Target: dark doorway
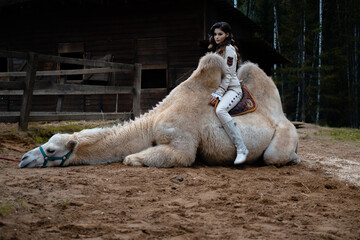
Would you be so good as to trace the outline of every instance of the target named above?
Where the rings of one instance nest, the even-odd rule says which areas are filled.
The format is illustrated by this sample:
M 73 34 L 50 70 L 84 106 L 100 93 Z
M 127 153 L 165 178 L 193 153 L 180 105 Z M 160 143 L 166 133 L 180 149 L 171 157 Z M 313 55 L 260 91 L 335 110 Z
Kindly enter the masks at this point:
M 166 69 L 145 69 L 143 70 L 142 71 L 142 77 L 141 88 L 145 89 L 150 88 L 167 88 L 167 82 Z
M 83 66 L 81 65 L 79 65 L 62 63 L 60 65 L 60 69 L 63 70 L 74 70 L 83 68 Z M 76 82 L 81 82 L 83 79 L 82 73 L 78 75 L 68 75 L 67 77 L 67 81 Z M 83 57 L 83 53 L 63 53 L 59 56 L 73 58 L 77 58 L 82 59 Z
M 9 71 L 7 69 L 7 58 L 0 58 L 0 72 L 5 72 Z

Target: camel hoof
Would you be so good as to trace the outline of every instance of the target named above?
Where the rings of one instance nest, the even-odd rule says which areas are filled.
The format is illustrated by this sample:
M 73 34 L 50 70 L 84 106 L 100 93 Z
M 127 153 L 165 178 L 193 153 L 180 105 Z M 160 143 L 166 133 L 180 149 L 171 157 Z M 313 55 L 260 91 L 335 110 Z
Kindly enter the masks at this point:
M 292 160 L 287 164 L 290 165 L 296 165 L 302 162 L 301 161 L 301 160 L 296 153 L 293 153 Z
M 291 161 L 290 161 L 288 165 L 296 165 L 301 163 L 301 159 L 299 158 L 297 158 L 295 159 Z
M 125 158 L 123 162 L 124 165 L 131 166 L 143 166 L 143 164 L 141 163 L 139 158 L 130 156 L 129 156 L 125 157 Z

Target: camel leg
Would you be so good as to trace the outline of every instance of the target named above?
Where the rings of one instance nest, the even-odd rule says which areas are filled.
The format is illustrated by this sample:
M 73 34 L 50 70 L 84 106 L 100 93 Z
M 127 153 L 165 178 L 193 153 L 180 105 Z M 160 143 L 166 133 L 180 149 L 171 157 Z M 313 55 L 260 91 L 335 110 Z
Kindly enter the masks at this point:
M 286 123 L 284 124 L 279 124 L 276 128 L 274 136 L 270 144 L 264 153 L 264 162 L 269 165 L 275 165 L 279 166 L 287 164 L 297 164 L 302 162 L 296 153 L 298 145 L 298 136 L 295 127 L 290 123 Z
M 159 145 L 157 146 L 151 147 L 140 152 L 126 156 L 123 162 L 125 165 L 136 166 L 148 166 L 163 167 L 186 166 L 191 166 L 195 161 L 196 153 L 196 149 L 190 149 L 182 150 L 184 149 L 179 149 L 171 145 Z

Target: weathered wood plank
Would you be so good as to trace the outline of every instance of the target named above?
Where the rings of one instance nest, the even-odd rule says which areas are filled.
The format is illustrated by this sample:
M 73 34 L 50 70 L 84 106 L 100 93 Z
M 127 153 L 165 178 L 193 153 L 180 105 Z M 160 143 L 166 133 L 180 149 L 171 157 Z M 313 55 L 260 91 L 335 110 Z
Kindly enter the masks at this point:
M 29 122 L 46 121 L 52 121 L 75 120 L 107 120 L 118 119 L 127 120 L 131 118 L 132 113 L 130 112 L 109 113 L 91 112 L 85 112 L 81 113 L 77 112 L 63 112 L 59 113 L 55 112 L 31 112 L 29 118 Z M 19 112 L 0 112 L 0 122 L 19 122 L 20 114 Z
M 100 74 L 116 72 L 121 72 L 125 71 L 123 69 L 111 68 L 91 68 L 89 69 L 84 69 L 68 70 L 64 70 L 44 71 L 38 71 L 36 72 L 36 76 L 56 76 L 69 75 L 90 74 Z M 26 77 L 26 72 L 0 72 L 0 77 Z
M 26 86 L 25 85 L 24 81 L 15 81 L 11 82 L 0 82 L 0 88 L 15 89 L 22 89 Z
M 15 96 L 23 95 L 24 91 L 22 90 L 0 90 L 0 95 L 8 96 L 11 95 L 17 95 Z
M 165 94 L 167 93 L 167 89 L 165 88 L 148 88 L 146 89 L 141 89 L 142 94 Z
M 0 51 L 0 57 L 8 58 L 12 58 L 27 59 L 28 56 L 27 53 L 20 52 L 8 51 Z
M 26 72 L 0 72 L 0 77 L 26 77 Z
M 88 69 L 83 69 L 69 70 L 65 70 L 45 71 L 39 71 L 37 72 L 37 76 L 53 76 L 70 75 L 89 74 L 101 74 L 115 72 L 120 72 L 124 71 L 123 69 L 109 68 L 90 68 Z
M 50 61 L 60 63 L 66 63 L 71 64 L 88 66 L 93 67 L 108 67 L 117 68 L 121 69 L 134 70 L 134 65 L 130 64 L 119 63 L 102 61 L 98 60 L 79 59 L 64 57 L 57 56 L 43 55 L 39 54 L 39 60 L 42 61 Z
M 38 61 L 49 61 L 59 63 L 64 63 L 71 64 L 88 66 L 93 67 L 106 67 L 117 68 L 121 69 L 134 70 L 134 65 L 132 64 L 117 63 L 113 62 L 109 62 L 98 60 L 79 59 L 73 58 L 64 57 L 47 55 L 42 54 L 38 54 Z M 27 58 L 27 54 L 26 53 L 10 51 L 0 51 L 0 57 L 25 59 Z
M 54 84 L 45 89 L 34 89 L 33 95 L 81 95 L 104 94 L 129 94 L 133 93 L 133 87 L 104 86 L 92 85 L 86 85 L 64 84 L 62 85 Z M 0 95 L 23 95 L 24 91 L 22 90 L 0 90 Z
M 302 128 L 306 125 L 305 124 L 304 122 L 292 121 L 293 125 L 297 128 Z

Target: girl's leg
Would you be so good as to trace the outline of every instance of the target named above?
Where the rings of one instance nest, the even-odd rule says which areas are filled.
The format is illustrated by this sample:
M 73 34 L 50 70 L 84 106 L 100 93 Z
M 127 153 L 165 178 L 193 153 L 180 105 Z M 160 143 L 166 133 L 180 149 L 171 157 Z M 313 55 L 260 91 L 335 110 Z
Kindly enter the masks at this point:
M 223 124 L 224 124 L 232 120 L 232 118 L 228 112 L 235 106 L 236 106 L 241 99 L 242 97 L 242 92 L 238 93 L 234 91 L 230 90 L 228 90 L 224 95 L 218 105 L 216 109 L 216 114 L 221 122 Z
M 242 96 L 242 92 L 238 93 L 230 90 L 225 93 L 217 107 L 216 113 L 222 124 L 226 132 L 234 144 L 237 151 L 237 155 L 234 164 L 241 164 L 245 162 L 248 151 L 243 141 L 240 130 L 237 127 L 235 122 L 232 118 L 228 112 L 240 101 Z

